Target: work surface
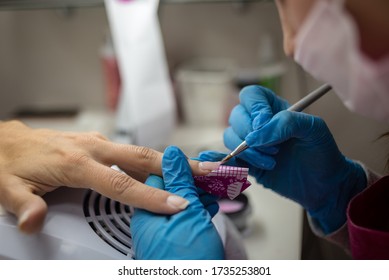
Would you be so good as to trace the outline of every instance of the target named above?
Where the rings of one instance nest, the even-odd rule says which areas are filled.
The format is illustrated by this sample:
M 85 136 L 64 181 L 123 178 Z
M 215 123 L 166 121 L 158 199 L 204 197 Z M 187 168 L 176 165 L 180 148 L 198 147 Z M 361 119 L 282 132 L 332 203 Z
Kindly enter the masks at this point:
M 256 183 L 254 178 L 249 178 L 252 184 L 244 193 L 248 196 L 252 209 L 252 213 L 248 222 L 249 226 L 242 236 L 243 242 L 247 250 L 248 258 L 253 259 L 300 259 L 301 252 L 303 211 L 297 204 L 280 196 Z M 197 156 L 198 152 L 206 150 L 212 150 L 225 151 L 222 141 L 223 127 L 197 127 L 179 126 L 174 132 L 169 142 L 170 145 L 177 145 L 190 157 Z M 76 129 L 72 125 L 73 130 L 91 130 L 90 125 L 91 121 L 85 121 L 91 119 L 96 120 L 95 117 L 89 119 L 89 115 L 94 116 L 96 115 L 86 114 L 76 122 L 83 125 Z M 106 131 L 105 128 L 112 127 L 111 117 L 106 117 L 107 121 L 101 121 L 96 123 L 105 124 L 104 129 L 92 127 L 92 129 L 99 131 L 104 134 L 109 135 L 109 130 Z M 0 215 L 2 215 L 2 210 L 0 206 Z M 41 127 L 39 123 L 34 126 Z M 55 128 L 59 129 L 58 123 Z
M 303 210 L 298 205 L 288 200 L 283 198 L 271 191 L 257 184 L 253 184 L 245 193 L 249 198 L 253 209 L 253 213 L 250 219 L 251 226 L 244 238 L 244 243 L 246 247 L 249 259 L 300 259 L 301 254 Z
M 302 208 L 295 203 L 287 199 L 282 197 L 270 190 L 256 183 L 254 178 L 249 178 L 252 184 L 244 193 L 248 196 L 252 209 L 252 214 L 248 222 L 249 226 L 242 236 L 243 240 L 249 259 L 300 259 L 301 255 L 302 234 L 303 212 Z M 192 127 L 182 126 L 177 128 L 171 139 L 171 144 L 179 146 L 189 157 L 193 157 L 197 156 L 198 152 L 205 150 L 215 150 L 222 151 L 225 149 L 222 142 L 223 128 L 219 127 Z

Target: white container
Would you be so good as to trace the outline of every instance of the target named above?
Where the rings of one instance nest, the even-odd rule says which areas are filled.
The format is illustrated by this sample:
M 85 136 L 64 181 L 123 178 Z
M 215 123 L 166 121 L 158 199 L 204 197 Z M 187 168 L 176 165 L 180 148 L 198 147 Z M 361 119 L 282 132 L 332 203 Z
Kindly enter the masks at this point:
M 236 90 L 233 85 L 234 69 L 233 63 L 229 60 L 223 59 L 204 59 L 196 60 L 186 63 L 176 72 L 176 77 L 179 101 L 183 112 L 184 123 L 188 125 L 203 126 L 226 126 L 229 114 L 228 107 L 229 101 Z

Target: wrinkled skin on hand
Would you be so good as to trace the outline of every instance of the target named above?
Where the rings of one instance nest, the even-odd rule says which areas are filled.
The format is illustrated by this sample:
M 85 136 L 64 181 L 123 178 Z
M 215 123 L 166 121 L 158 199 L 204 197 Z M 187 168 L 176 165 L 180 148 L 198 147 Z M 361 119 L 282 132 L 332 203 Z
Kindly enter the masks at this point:
M 41 196 L 62 186 L 77 188 L 91 188 L 102 194 L 115 200 L 154 212 L 168 214 L 179 212 L 186 201 L 165 191 L 149 187 L 142 183 L 149 174 L 162 175 L 161 167 L 162 153 L 144 147 L 112 143 L 104 136 L 96 132 L 77 133 L 71 132 L 63 132 L 45 129 L 32 129 L 17 121 L 0 122 L 0 204 L 7 210 L 17 216 L 20 230 L 27 233 L 33 233 L 39 231 L 42 226 L 47 210 L 47 205 Z M 189 161 L 194 174 L 205 174 L 198 167 L 198 161 Z M 126 174 L 110 168 L 113 164 L 119 166 Z

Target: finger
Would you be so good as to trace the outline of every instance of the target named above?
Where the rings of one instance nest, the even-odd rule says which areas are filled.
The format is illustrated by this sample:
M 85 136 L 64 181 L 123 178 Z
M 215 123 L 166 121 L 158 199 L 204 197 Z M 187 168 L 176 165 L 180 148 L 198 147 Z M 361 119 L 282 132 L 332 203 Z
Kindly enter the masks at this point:
M 282 110 L 288 109 L 289 105 L 287 101 L 279 97 L 269 89 L 258 85 L 251 85 L 253 86 L 248 86 L 243 89 L 240 93 L 240 102 L 252 116 L 252 117 L 256 117 L 255 112 L 263 111 L 268 113 L 272 115 Z
M 176 213 L 183 209 L 185 209 L 188 204 L 187 200 L 159 189 L 148 186 L 136 180 L 125 174 L 91 160 L 87 164 L 80 168 L 84 171 L 78 175 L 77 186 L 88 187 L 94 189 L 101 194 L 123 203 L 131 205 L 135 207 L 145 209 L 153 212 L 165 214 L 171 214 Z
M 117 165 L 128 174 L 132 174 L 142 181 L 150 174 L 161 175 L 162 177 L 162 153 L 146 147 L 131 145 L 116 144 L 107 142 L 106 149 L 104 149 L 104 155 L 98 156 L 104 160 L 101 160 L 109 165 L 113 164 Z M 199 161 L 188 159 L 193 175 L 205 175 L 211 171 L 209 170 L 202 169 Z M 108 152 L 106 151 L 112 151 L 112 153 Z
M 275 160 L 273 156 L 275 154 L 279 151 L 277 146 L 269 146 L 251 147 L 249 144 L 249 148 L 242 152 L 235 157 L 237 157 L 247 162 L 256 167 L 263 169 L 270 170 L 274 168 L 275 164 Z M 235 134 L 230 130 L 226 129 L 224 134 L 225 144 L 228 149 L 234 150 L 237 146 L 241 144 L 242 140 Z M 226 165 L 231 165 L 228 161 Z
M 127 145 L 109 142 L 105 137 L 98 133 L 90 132 L 82 138 L 85 143 L 88 144 L 89 152 L 95 160 L 107 166 L 115 165 L 128 174 L 140 181 L 145 181 L 150 174 L 162 175 L 162 170 L 161 166 L 162 162 L 162 153 L 152 149 L 145 147 L 133 145 Z M 209 170 L 201 169 L 198 161 L 189 161 L 194 175 L 205 175 L 209 173 Z
M 39 232 L 43 225 L 47 210 L 47 205 L 41 197 L 32 193 L 32 187 L 25 183 L 21 180 L 16 178 L 8 178 L 4 183 L 3 179 L 0 200 L 0 204 L 4 206 L 6 210 L 16 215 L 18 222 L 18 226 L 21 231 L 29 234 Z
M 251 86 L 244 87 L 240 94 L 240 103 L 247 111 L 253 119 L 258 116 L 259 113 L 266 114 L 272 116 L 273 114 L 272 108 L 271 106 L 275 103 L 274 96 L 269 90 L 260 86 L 255 85 Z
M 221 161 L 225 156 L 226 158 L 227 154 L 218 152 L 219 151 L 204 151 L 200 153 L 199 154 L 198 158 L 202 161 Z
M 133 145 L 129 145 L 114 143 L 107 141 L 101 141 L 98 147 L 92 153 L 95 159 L 100 162 L 107 166 L 116 165 L 122 169 L 131 172 L 135 172 L 139 174 L 153 174 L 162 175 L 161 167 L 162 157 L 162 153 L 152 149 L 145 147 Z
M 120 169 L 122 170 L 128 175 L 137 180 L 141 182 L 145 182 L 148 177 L 152 174 L 154 174 L 162 176 L 162 158 L 156 160 L 156 164 L 152 170 L 142 171 L 136 171 L 132 170 L 135 168 L 127 169 L 123 167 L 123 164 Z M 194 176 L 203 176 L 208 174 L 211 170 L 208 170 L 201 168 L 199 159 L 188 159 L 190 165 Z
M 162 153 L 152 149 L 145 147 L 133 145 L 127 145 L 108 142 L 100 143 L 103 147 L 98 148 L 94 153 L 96 160 L 108 166 L 115 165 L 128 174 L 133 176 L 140 181 L 144 181 L 150 174 L 153 174 L 162 176 Z M 198 161 L 188 160 L 194 175 L 205 175 L 209 173 L 209 170 L 201 169 Z
M 206 162 L 196 159 L 189 159 L 188 162 L 192 171 L 193 176 L 204 176 L 210 173 L 211 171 L 216 169 L 220 166 L 220 162 L 218 162 L 214 160 L 211 160 Z
M 189 200 L 193 200 L 193 197 L 198 197 L 191 170 L 188 162 L 186 157 L 180 149 L 174 146 L 169 146 L 171 147 L 166 148 L 164 153 L 163 160 L 163 176 L 166 190 L 176 194 L 179 194 Z
M 243 142 L 244 138 L 240 138 L 231 127 L 229 127 L 224 130 L 223 137 L 224 143 L 227 148 L 232 151 L 233 150 L 239 145 Z
M 154 219 L 165 219 L 170 216 L 156 215 L 151 212 L 144 209 L 136 208 L 133 210 L 135 211 L 133 216 L 131 219 L 131 230 L 135 231 L 135 227 L 139 226 L 142 222 L 140 221 L 145 221 L 150 222 Z M 153 188 L 159 189 L 160 190 L 164 190 L 164 184 L 163 179 L 159 176 L 155 175 L 151 175 L 146 179 L 145 184 Z
M 229 119 L 229 123 L 232 129 L 237 135 L 239 138 L 244 139 L 249 133 L 253 131 L 252 126 L 252 120 L 251 116 L 244 106 L 240 105 L 238 105 L 234 107 L 234 108 L 231 112 Z
M 146 180 L 150 175 L 149 173 L 143 172 L 142 173 L 135 171 L 131 170 L 121 169 L 123 171 L 129 176 L 140 182 L 145 182 Z
M 315 135 L 314 131 L 319 131 L 322 129 L 326 128 L 324 121 L 319 118 L 303 113 L 286 111 L 282 111 L 273 117 L 271 121 L 260 129 L 251 133 L 246 137 L 246 141 L 249 146 L 260 147 L 258 146 L 267 147 L 277 145 L 282 143 L 292 138 L 309 139 Z
M 28 192 L 27 191 L 23 198 L 26 202 L 21 202 L 22 206 L 21 207 L 20 215 L 18 217 L 18 226 L 21 231 L 27 233 L 35 233 L 40 231 L 44 223 L 45 218 L 47 211 L 47 205 L 45 201 L 39 196 Z
M 224 141 L 225 145 L 228 149 L 233 150 L 243 142 L 243 141 L 231 128 L 227 128 L 224 132 Z M 273 155 L 277 154 L 279 150 L 278 146 L 274 145 L 274 146 L 256 146 L 253 153 L 258 152 L 263 153 L 261 154 Z M 250 147 L 251 150 L 253 150 L 253 147 Z
M 253 128 L 255 130 L 270 120 L 273 115 L 279 111 L 287 109 L 289 106 L 287 101 L 281 98 L 276 96 L 272 91 L 264 87 L 260 86 L 248 86 L 243 89 L 240 94 L 240 102 L 245 108 L 251 116 L 252 120 Z
M 89 135 L 97 138 L 101 140 L 108 141 L 109 139 L 105 136 L 99 132 L 97 131 L 89 131 L 91 132 L 87 132 L 86 134 L 90 134 Z

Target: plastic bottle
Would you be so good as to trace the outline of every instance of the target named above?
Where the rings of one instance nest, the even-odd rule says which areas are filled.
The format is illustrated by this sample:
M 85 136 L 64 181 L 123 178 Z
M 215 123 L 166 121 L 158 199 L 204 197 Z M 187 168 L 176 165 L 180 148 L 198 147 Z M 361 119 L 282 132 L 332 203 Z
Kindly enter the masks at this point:
M 107 108 L 111 111 L 115 111 L 117 107 L 120 92 L 121 82 L 120 74 L 118 64 L 113 45 L 111 37 L 109 33 L 107 33 L 105 42 L 101 49 L 101 57 L 104 77 L 105 83 L 105 96 Z

